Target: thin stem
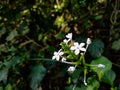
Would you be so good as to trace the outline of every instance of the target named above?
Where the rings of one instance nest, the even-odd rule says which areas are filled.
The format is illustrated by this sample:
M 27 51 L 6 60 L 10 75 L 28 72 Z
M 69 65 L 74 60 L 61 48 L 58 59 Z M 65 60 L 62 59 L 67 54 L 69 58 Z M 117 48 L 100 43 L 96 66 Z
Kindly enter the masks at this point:
M 43 61 L 43 60 L 46 61 L 50 61 L 54 62 L 52 61 L 63 63 L 74 65 L 77 65 L 79 63 L 77 62 L 66 62 L 68 61 L 63 62 L 50 59 L 44 58 L 32 58 L 34 59 L 30 59 L 30 60 Z
M 84 81 L 83 81 L 85 85 L 86 86 L 87 86 L 86 77 L 87 71 L 87 67 L 85 65 L 84 70 Z
M 75 90 L 76 86 L 76 84 L 75 84 L 72 89 L 73 90 Z

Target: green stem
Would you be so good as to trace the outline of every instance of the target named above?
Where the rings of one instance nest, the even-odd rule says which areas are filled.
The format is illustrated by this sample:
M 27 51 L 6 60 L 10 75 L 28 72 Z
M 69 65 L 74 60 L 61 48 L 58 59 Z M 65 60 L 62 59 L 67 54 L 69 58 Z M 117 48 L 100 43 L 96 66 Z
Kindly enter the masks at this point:
M 72 89 L 73 90 L 75 90 L 76 86 L 76 84 L 75 84 Z

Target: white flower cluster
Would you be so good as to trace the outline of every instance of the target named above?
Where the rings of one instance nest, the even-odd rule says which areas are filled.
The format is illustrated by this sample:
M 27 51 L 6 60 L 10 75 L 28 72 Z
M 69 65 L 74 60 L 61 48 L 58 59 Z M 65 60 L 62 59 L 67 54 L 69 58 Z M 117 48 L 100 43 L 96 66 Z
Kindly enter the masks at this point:
M 72 35 L 73 37 L 72 33 L 68 33 L 66 36 L 66 39 L 63 40 L 64 44 L 69 47 L 69 50 L 67 51 L 72 51 L 74 55 L 79 55 L 77 56 L 81 55 L 80 56 L 84 55 L 88 48 L 88 47 L 91 43 L 91 39 L 89 38 L 87 38 L 86 43 L 82 43 L 84 42 L 80 43 L 76 42 L 72 43 L 69 42 L 72 41 Z M 70 73 L 73 73 L 76 69 L 77 65 L 75 63 L 77 62 L 69 62 L 67 61 L 68 57 L 67 55 L 65 58 L 66 52 L 66 51 L 64 48 L 63 50 L 61 49 L 57 52 L 55 51 L 53 56 L 52 57 L 53 61 L 54 60 L 60 61 L 64 63 L 70 64 L 73 65 L 69 67 L 67 71 Z M 105 65 L 103 64 L 98 64 L 96 65 L 91 65 L 89 66 L 93 66 L 103 69 L 101 68 L 105 68 Z M 86 77 L 86 73 L 84 76 L 84 80 L 83 81 L 86 86 L 87 86 Z M 67 54 L 69 54 L 68 52 Z
M 70 46 L 70 50 L 74 51 L 74 54 L 77 55 L 81 54 L 82 55 L 84 51 L 85 53 L 88 47 L 90 43 L 91 45 L 91 41 L 89 37 L 86 42 L 87 43 L 81 43 L 79 44 L 78 42 L 74 42 L 72 46 Z M 64 53 L 61 48 L 58 52 L 55 51 L 53 56 L 52 59 L 55 60 L 59 61 L 60 60 L 65 63 L 72 64 L 71 62 L 65 61 L 68 59 L 62 55 L 64 55 Z M 69 43 L 72 39 L 73 34 L 72 33 L 68 33 L 66 36 L 66 39 L 63 40 L 64 43 L 69 44 Z M 70 72 L 74 72 L 76 67 L 74 66 L 70 66 L 67 71 Z M 86 44 L 86 48 L 85 46 Z

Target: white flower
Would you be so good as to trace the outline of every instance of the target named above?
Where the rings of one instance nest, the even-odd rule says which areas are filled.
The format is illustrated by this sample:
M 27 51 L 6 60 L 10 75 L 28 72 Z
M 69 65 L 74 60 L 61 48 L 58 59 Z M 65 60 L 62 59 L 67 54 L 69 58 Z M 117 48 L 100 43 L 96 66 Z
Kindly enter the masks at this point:
M 62 62 L 66 62 L 66 58 L 64 56 L 61 60 Z
M 97 67 L 100 68 L 105 68 L 105 65 L 101 64 L 98 64 Z
M 71 73 L 73 73 L 75 71 L 75 67 L 74 66 L 70 66 L 67 71 Z
M 67 39 L 72 40 L 72 33 L 68 33 L 66 36 L 66 38 L 69 38 Z
M 91 39 L 89 38 L 88 37 L 86 43 L 87 43 L 86 48 L 86 50 L 91 43 Z
M 65 39 L 62 41 L 65 42 L 67 45 L 69 41 L 70 40 Z
M 91 44 L 91 39 L 89 38 L 87 38 L 87 43 L 86 41 L 87 45 Z
M 61 48 L 58 52 L 54 52 L 54 56 L 52 57 L 53 61 L 55 58 L 58 62 L 60 58 L 64 53 L 61 51 Z
M 63 42 L 65 42 L 67 45 L 69 41 L 72 40 L 72 33 L 68 33 L 66 36 L 67 39 L 64 39 Z
M 74 46 L 71 46 L 70 50 L 75 50 L 75 55 L 77 55 L 81 52 L 79 51 L 84 51 L 85 53 L 86 49 L 87 48 L 82 47 L 86 44 L 84 43 L 80 43 L 80 45 L 77 41 L 76 43 L 75 41 Z

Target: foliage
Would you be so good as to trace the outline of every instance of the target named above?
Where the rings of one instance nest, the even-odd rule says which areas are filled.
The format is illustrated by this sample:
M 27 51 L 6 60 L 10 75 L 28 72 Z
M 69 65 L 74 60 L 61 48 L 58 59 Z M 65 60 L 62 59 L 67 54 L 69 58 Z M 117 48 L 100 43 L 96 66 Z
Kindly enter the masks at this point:
M 88 79 L 89 85 L 87 89 L 88 90 L 95 88 L 96 89 L 100 88 L 104 88 L 107 90 L 111 87 L 111 90 L 115 90 L 115 86 L 117 87 L 120 81 L 119 78 L 119 65 L 115 64 L 120 64 L 119 61 L 119 54 L 120 47 L 119 46 L 120 42 L 119 37 L 120 39 L 120 14 L 119 16 L 120 0 L 90 0 L 92 1 L 86 0 L 1 0 L 0 3 L 0 90 L 34 90 L 37 88 L 41 88 L 44 90 L 57 90 L 55 89 L 65 90 L 63 89 L 69 90 L 73 87 L 77 80 L 76 90 L 82 89 L 85 90 L 87 87 L 81 84 L 81 79 L 84 77 L 79 77 L 79 75 L 83 76 L 83 67 L 81 66 L 74 72 L 70 79 L 68 80 L 69 73 L 67 73 L 67 69 L 70 65 L 61 63 L 51 60 L 54 51 L 60 47 L 59 44 L 64 37 L 66 33 L 70 32 L 74 33 L 74 37 L 75 41 L 80 42 L 85 42 L 87 37 L 89 37 L 92 39 L 92 43 L 89 47 L 85 57 L 87 63 L 93 64 L 98 62 L 102 62 L 104 63 L 108 62 L 110 66 L 104 72 L 103 77 L 100 82 L 94 76 Z M 92 68 L 88 75 L 92 76 L 93 75 L 92 71 L 97 74 L 100 74 Z M 69 84 L 69 80 L 70 80 L 73 84 Z M 113 62 L 115 66 L 111 67 Z M 73 58 L 70 55 L 69 58 Z M 117 65 L 117 70 L 115 69 Z M 100 85 L 103 84 L 103 87 Z

